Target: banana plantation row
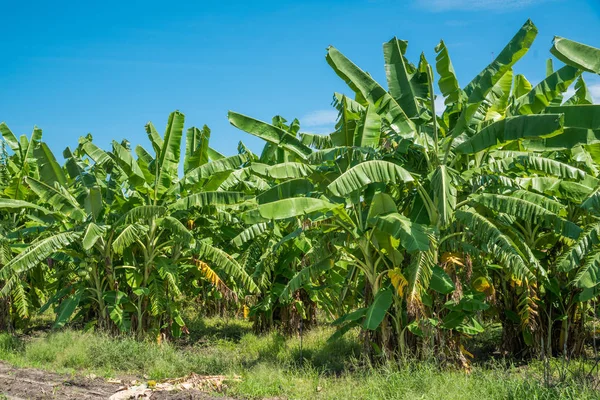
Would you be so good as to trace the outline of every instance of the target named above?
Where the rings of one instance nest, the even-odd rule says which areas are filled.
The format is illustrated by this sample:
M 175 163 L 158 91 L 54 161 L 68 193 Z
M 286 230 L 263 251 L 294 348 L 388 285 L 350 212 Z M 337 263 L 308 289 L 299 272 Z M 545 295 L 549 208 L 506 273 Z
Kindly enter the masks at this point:
M 16 137 L 5 124 L 0 125 L 4 148 L 1 159 L 0 238 L 0 329 L 12 329 L 26 325 L 32 314 L 55 310 L 55 328 L 70 323 L 117 333 L 177 337 L 187 331 L 181 308 L 192 303 L 209 313 L 222 309 L 250 316 L 258 332 L 276 328 L 291 334 L 316 323 L 317 310 L 338 328 L 332 340 L 359 326 L 368 354 L 428 356 L 432 352 L 465 364 L 463 338 L 481 333 L 490 321 L 502 324 L 501 349 L 511 355 L 551 353 L 573 356 L 583 352 L 600 290 L 600 105 L 594 105 L 581 73 L 600 74 L 600 50 L 562 38 L 555 38 L 551 53 L 566 65 L 555 70 L 550 59 L 546 66 L 546 78 L 534 86 L 523 75 L 513 74 L 513 65 L 527 53 L 538 31 L 528 20 L 491 64 L 461 89 L 445 45 L 440 41 L 434 67 L 422 56 L 416 66 L 406 58 L 407 42 L 394 38 L 383 45 L 387 91 L 333 46 L 327 50 L 326 61 L 349 86 L 351 95 L 334 94 L 333 105 L 340 114 L 334 132 L 329 135 L 301 133 L 300 123 L 277 116 L 269 124 L 231 111 L 228 117 L 232 125 L 267 142 L 259 156 L 240 143 L 236 155 L 226 157 L 209 146 L 210 130 L 206 127 L 185 129 L 185 152 L 180 155 L 184 133 L 184 114 L 172 112 L 162 137 L 151 122 L 146 125 L 149 146 L 132 149 L 128 141 L 113 141 L 110 152 L 97 147 L 90 134 L 63 152 L 64 164 L 59 163 L 36 127 L 30 137 Z M 435 110 L 435 86 L 444 98 L 445 109 Z M 573 96 L 564 95 L 573 84 Z M 433 67 L 440 77 L 435 84 Z

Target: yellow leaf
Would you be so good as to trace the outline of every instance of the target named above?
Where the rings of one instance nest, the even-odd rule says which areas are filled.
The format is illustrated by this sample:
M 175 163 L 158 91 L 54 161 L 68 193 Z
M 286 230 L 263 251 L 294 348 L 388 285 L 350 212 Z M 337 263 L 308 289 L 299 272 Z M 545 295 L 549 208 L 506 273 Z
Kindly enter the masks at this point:
M 398 294 L 401 298 L 403 295 L 404 289 L 408 284 L 407 280 L 402 273 L 400 268 L 396 268 L 388 271 L 388 275 L 391 280 L 392 284 L 396 290 Z
M 472 285 L 475 290 L 479 292 L 484 293 L 488 296 L 490 296 L 494 294 L 495 290 L 494 288 L 488 280 L 484 277 L 480 277 L 476 279 L 475 279 Z
M 460 350 L 462 354 L 471 357 L 469 358 L 474 358 L 474 355 L 464 348 L 463 344 L 460 344 Z
M 450 264 L 455 266 L 457 265 L 465 267 L 464 266 L 464 261 L 460 253 L 451 252 L 447 252 L 442 254 L 441 261 L 442 264 Z

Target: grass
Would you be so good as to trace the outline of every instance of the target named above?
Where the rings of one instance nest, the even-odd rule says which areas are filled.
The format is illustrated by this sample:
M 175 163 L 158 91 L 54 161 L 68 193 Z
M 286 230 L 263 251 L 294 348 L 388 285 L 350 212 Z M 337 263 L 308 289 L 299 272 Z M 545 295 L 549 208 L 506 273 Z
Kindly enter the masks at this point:
M 351 332 L 342 340 L 332 343 L 326 342 L 332 331 L 328 328 L 322 328 L 306 333 L 302 342 L 304 362 L 300 364 L 300 342 L 298 338 L 287 339 L 275 333 L 262 336 L 253 335 L 247 322 L 234 320 L 207 319 L 195 321 L 190 327 L 193 334 L 178 343 L 165 343 L 139 342 L 127 337 L 113 338 L 100 334 L 69 330 L 21 338 L 0 333 L 0 358 L 17 366 L 32 367 L 67 373 L 92 373 L 106 377 L 126 375 L 156 379 L 179 377 L 190 373 L 242 375 L 241 382 L 231 382 L 227 394 L 246 398 L 341 399 L 349 398 L 360 399 L 585 399 L 598 398 L 598 394 L 584 384 L 568 382 L 549 388 L 542 385 L 540 365 L 520 367 L 491 362 L 474 366 L 472 374 L 454 370 L 441 370 L 433 364 L 422 362 L 411 362 L 373 367 L 360 362 L 360 344 L 356 332 Z

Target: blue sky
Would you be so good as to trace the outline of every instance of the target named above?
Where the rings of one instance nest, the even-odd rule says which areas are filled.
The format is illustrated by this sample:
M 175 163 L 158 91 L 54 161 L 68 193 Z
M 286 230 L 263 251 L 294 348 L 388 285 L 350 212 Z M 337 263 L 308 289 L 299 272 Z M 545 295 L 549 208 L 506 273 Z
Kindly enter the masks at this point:
M 148 1 L 110 2 L 57 2 L 1 2 L 2 22 L 0 76 L 0 118 L 17 134 L 30 133 L 34 124 L 44 129 L 44 139 L 58 156 L 67 145 L 74 147 L 79 136 L 92 133 L 96 143 L 107 149 L 111 139 L 126 139 L 150 148 L 143 128 L 149 119 L 162 131 L 169 112 L 178 109 L 186 115 L 186 127 L 207 124 L 212 130 L 211 146 L 227 154 L 235 154 L 238 141 L 242 140 L 257 152 L 262 146 L 261 141 L 230 126 L 225 115 L 230 109 L 268 121 L 277 113 L 288 119 L 300 118 L 303 131 L 326 133 L 332 128 L 336 116 L 330 105 L 333 91 L 348 92 L 347 86 L 333 72 L 324 59 L 326 46 L 333 45 L 385 85 L 381 44 L 395 36 L 409 41 L 408 57 L 416 62 L 422 50 L 432 64 L 435 59 L 434 47 L 442 38 L 446 43 L 462 86 L 486 66 L 527 19 L 531 18 L 538 27 L 539 35 L 528 55 L 518 64 L 517 70 L 535 83 L 543 78 L 552 38 L 557 35 L 600 47 L 600 0 L 448 0 L 232 1 L 160 2 Z M 600 103 L 600 79 L 590 76 L 588 81 L 596 98 Z

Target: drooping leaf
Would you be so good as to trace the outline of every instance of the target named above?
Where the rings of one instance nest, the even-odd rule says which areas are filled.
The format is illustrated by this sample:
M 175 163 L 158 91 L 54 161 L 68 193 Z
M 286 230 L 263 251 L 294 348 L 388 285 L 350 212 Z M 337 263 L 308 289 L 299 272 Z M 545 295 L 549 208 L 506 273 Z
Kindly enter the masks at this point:
M 414 180 L 410 173 L 399 165 L 386 161 L 376 160 L 361 163 L 342 174 L 327 187 L 334 195 L 343 197 L 360 190 L 369 184 L 375 182 L 388 184 L 392 183 L 396 184 L 401 183 L 410 182 Z
M 586 289 L 590 289 L 597 286 L 600 282 L 600 251 L 596 251 L 589 256 L 585 261 L 584 265 L 578 269 L 575 277 L 570 284 L 578 288 Z
M 240 283 L 243 287 L 251 292 L 256 292 L 258 288 L 249 275 L 244 270 L 230 255 L 219 249 L 203 242 L 197 242 L 195 251 L 196 253 L 196 258 L 210 264 L 212 264 L 236 281 Z
M 410 253 L 429 250 L 431 244 L 430 237 L 431 232 L 429 228 L 424 225 L 418 224 L 413 222 L 409 219 L 398 213 L 392 213 L 384 216 L 378 216 L 372 222 L 377 228 L 399 240 L 402 246 Z
M 102 226 L 99 226 L 94 223 L 89 223 L 86 228 L 84 234 L 82 241 L 82 245 L 85 250 L 90 250 L 100 238 L 104 235 L 106 231 L 106 227 Z
M 250 226 L 238 234 L 232 241 L 237 247 L 241 247 L 244 244 L 255 239 L 269 231 L 269 227 L 267 223 L 262 222 Z
M 280 297 L 284 299 L 290 298 L 293 293 L 301 288 L 305 283 L 309 282 L 311 278 L 315 278 L 324 272 L 330 270 L 334 265 L 334 259 L 330 256 L 312 263 L 294 275 L 288 282 L 282 291 Z
M 529 279 L 534 281 L 535 277 L 526 261 L 527 257 L 523 254 L 517 245 L 508 236 L 503 233 L 489 220 L 480 214 L 471 209 L 462 209 L 456 211 L 456 218 L 471 230 L 474 237 L 478 243 L 484 244 L 488 251 L 497 250 L 492 255 L 504 263 L 506 267 L 510 268 L 519 279 Z
M 527 221 L 539 223 L 546 227 L 555 229 L 556 232 L 566 237 L 577 239 L 581 232 L 581 228 L 572 222 L 562 218 L 556 213 L 545 208 L 541 202 L 532 202 L 533 198 L 526 199 L 490 193 L 485 193 L 472 196 L 473 201 L 495 211 L 502 212 L 509 214 Z
M 238 203 L 243 200 L 245 196 L 244 193 L 238 192 L 213 191 L 209 192 L 200 192 L 180 199 L 170 205 L 170 208 L 177 210 L 187 210 L 196 207 L 204 207 L 210 205 L 229 205 Z
M 20 278 L 21 274 L 38 266 L 40 262 L 46 259 L 55 252 L 68 246 L 81 237 L 81 233 L 77 232 L 63 232 L 34 242 L 23 251 L 9 261 L 0 271 L 0 279 L 5 280 L 5 284 L 0 293 L 4 295 L 8 294 L 14 285 Z

